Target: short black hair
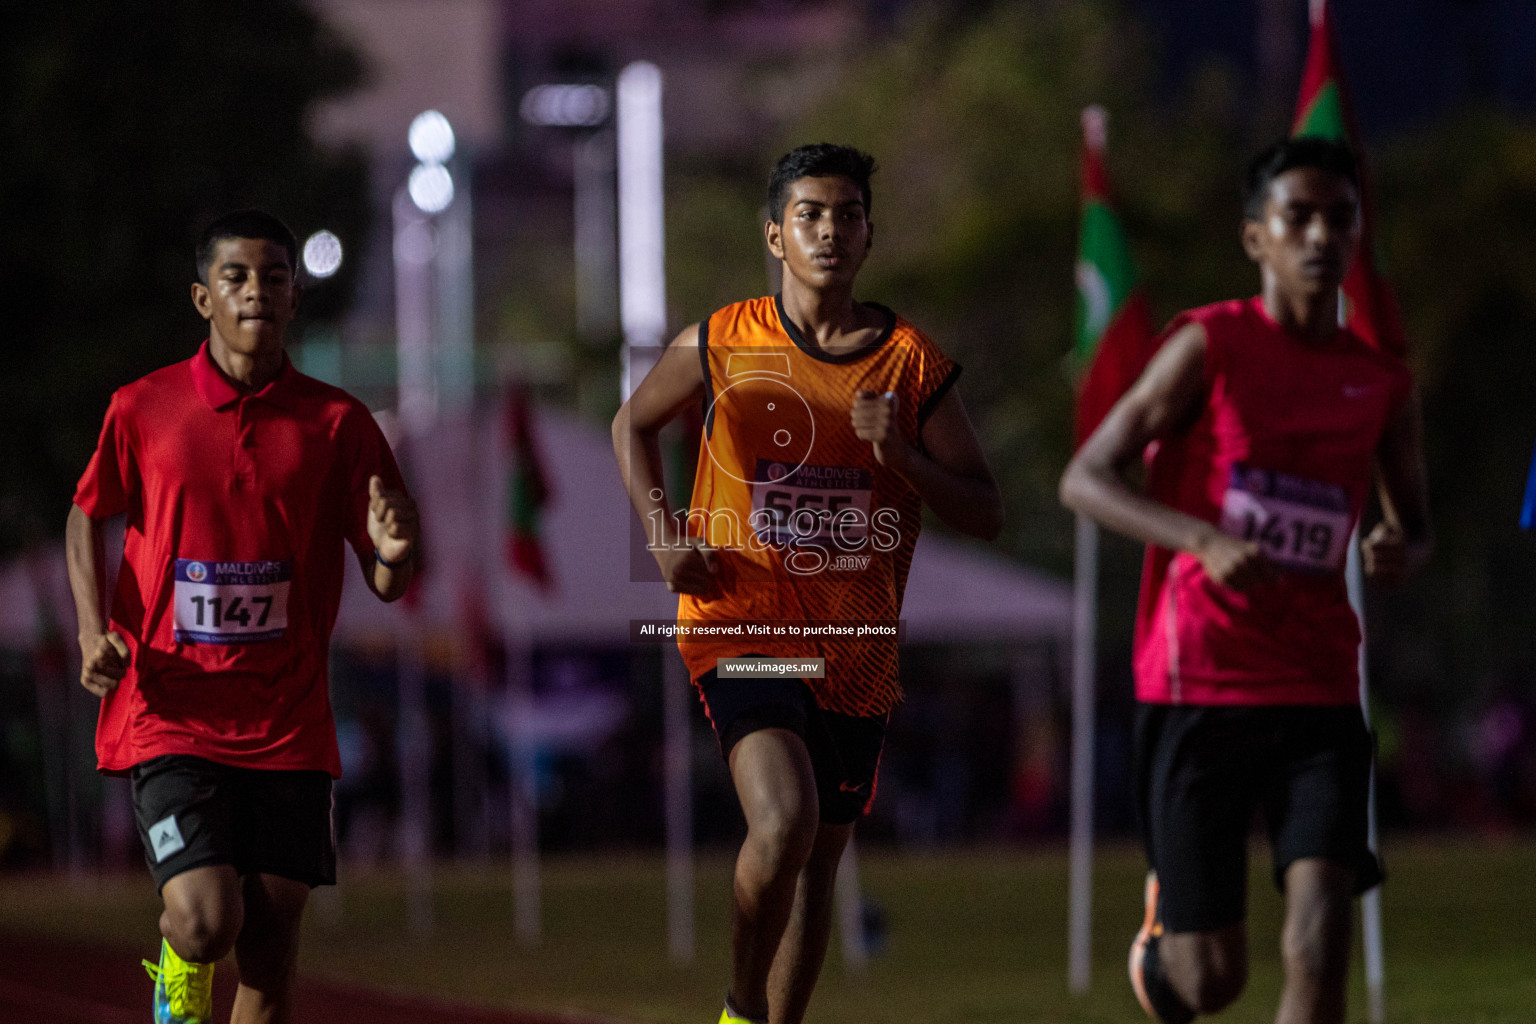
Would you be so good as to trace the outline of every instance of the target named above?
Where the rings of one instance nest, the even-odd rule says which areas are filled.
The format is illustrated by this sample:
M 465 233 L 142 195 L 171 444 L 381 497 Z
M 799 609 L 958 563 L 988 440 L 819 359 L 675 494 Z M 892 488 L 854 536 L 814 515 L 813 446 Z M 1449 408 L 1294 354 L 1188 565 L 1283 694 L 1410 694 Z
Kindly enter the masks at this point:
M 783 222 L 790 187 L 794 181 L 807 177 L 841 176 L 851 179 L 860 190 L 866 216 L 871 211 L 872 201 L 870 178 L 877 168 L 873 157 L 851 146 L 826 143 L 817 143 L 798 147 L 780 158 L 772 170 L 768 185 L 768 203 L 770 218 L 776 223 Z
M 281 220 L 263 211 L 252 209 L 243 209 L 227 213 L 217 218 L 205 228 L 196 247 L 195 256 L 198 280 L 205 284 L 209 283 L 209 272 L 218 242 L 232 238 L 268 240 L 283 247 L 288 256 L 290 268 L 296 273 L 298 268 L 298 248 L 295 235 Z
M 1345 144 L 1321 136 L 1301 136 L 1283 139 L 1267 147 L 1251 160 L 1244 176 L 1243 193 L 1243 213 L 1245 220 L 1261 220 L 1271 182 L 1282 174 L 1297 167 L 1312 167 L 1345 179 L 1359 190 L 1358 162 L 1354 152 Z

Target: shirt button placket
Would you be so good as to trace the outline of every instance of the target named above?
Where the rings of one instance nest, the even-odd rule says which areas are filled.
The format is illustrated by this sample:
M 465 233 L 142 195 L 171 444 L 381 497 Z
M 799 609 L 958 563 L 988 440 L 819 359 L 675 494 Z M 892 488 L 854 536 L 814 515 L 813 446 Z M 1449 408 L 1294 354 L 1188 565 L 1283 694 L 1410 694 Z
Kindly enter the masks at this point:
M 236 441 L 233 456 L 234 469 L 233 482 L 233 490 L 249 490 L 253 482 L 253 461 L 248 450 L 254 447 L 255 441 L 253 434 L 252 409 L 247 400 L 242 398 L 237 404 L 236 415 Z

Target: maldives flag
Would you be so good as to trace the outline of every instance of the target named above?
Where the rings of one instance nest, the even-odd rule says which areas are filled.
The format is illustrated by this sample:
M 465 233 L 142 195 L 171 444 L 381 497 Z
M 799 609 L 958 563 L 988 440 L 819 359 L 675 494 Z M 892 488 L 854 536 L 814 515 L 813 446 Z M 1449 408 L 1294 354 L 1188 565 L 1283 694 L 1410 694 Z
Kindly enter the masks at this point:
M 1107 138 L 1107 116 L 1102 107 L 1090 106 L 1083 111 L 1083 192 L 1076 277 L 1078 296 L 1075 322 L 1074 369 L 1080 374 L 1073 447 L 1079 447 L 1141 373 L 1157 347 L 1146 295 L 1137 285 L 1136 273 L 1121 224 L 1111 206 L 1103 156 Z
M 1343 283 L 1346 325 L 1376 349 L 1401 357 L 1406 355 L 1406 337 L 1396 299 L 1380 268 L 1373 245 L 1373 212 L 1363 151 L 1345 86 L 1336 48 L 1326 0 L 1310 0 L 1311 30 L 1308 54 L 1292 129 L 1292 136 L 1321 136 L 1347 145 L 1355 152 L 1359 165 L 1360 190 L 1362 206 L 1362 232 L 1359 253 Z
M 534 436 L 527 397 L 522 388 L 514 387 L 508 392 L 504 423 L 506 444 L 510 456 L 506 508 L 507 522 L 506 555 L 511 568 L 535 581 L 542 588 L 548 588 L 552 582 L 543 548 L 541 534 L 541 515 L 552 494 Z

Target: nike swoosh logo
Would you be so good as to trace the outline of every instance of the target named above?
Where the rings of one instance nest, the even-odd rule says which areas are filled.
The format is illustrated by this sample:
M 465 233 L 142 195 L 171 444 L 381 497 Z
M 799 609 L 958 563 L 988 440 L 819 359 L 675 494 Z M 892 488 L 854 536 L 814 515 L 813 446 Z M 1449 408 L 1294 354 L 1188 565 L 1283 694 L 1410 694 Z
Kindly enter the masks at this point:
M 856 793 L 865 788 L 864 784 L 852 785 L 845 781 L 840 783 L 839 788 L 841 792 Z

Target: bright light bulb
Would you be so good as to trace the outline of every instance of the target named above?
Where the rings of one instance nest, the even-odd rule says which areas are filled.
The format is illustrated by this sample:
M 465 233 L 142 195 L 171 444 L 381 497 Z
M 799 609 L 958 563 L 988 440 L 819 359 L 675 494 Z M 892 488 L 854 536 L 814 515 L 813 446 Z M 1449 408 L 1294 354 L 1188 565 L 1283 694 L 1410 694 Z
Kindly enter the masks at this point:
M 325 279 L 336 273 L 342 263 L 343 255 L 343 248 L 338 236 L 327 230 L 321 230 L 311 235 L 304 244 L 302 255 L 304 267 L 311 276 L 317 279 Z
M 455 153 L 455 135 L 447 118 L 437 110 L 428 110 L 417 116 L 409 127 L 408 142 L 412 152 L 423 164 L 446 163 Z
M 447 169 L 438 163 L 423 163 L 413 168 L 408 181 L 408 192 L 415 205 L 424 212 L 430 214 L 440 213 L 452 203 L 454 196 L 454 186 L 452 178 Z

